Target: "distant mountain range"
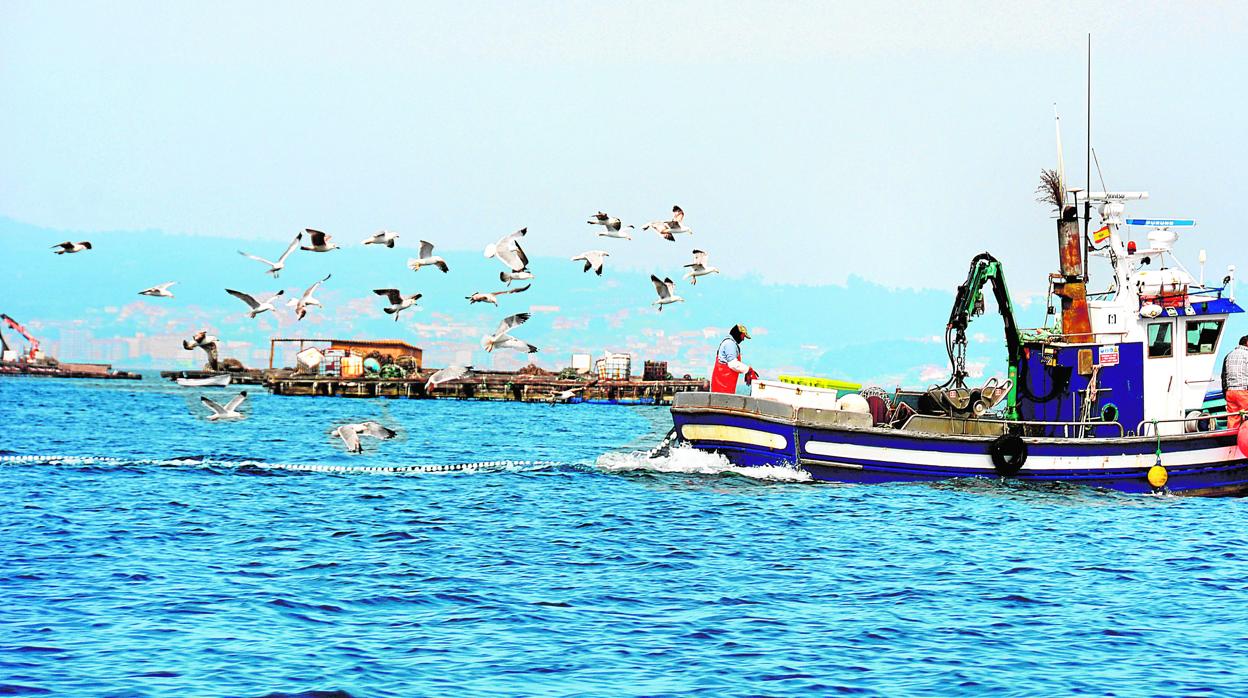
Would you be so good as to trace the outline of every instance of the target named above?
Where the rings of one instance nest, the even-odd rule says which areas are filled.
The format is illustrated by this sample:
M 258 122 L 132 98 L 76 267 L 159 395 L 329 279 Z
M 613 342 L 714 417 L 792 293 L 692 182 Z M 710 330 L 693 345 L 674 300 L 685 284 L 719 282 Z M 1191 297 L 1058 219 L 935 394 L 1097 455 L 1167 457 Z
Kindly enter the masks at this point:
M 608 263 L 602 278 L 581 272 L 582 263 L 549 256 L 530 260 L 536 278 L 530 291 L 500 298 L 500 307 L 466 302 L 470 293 L 504 288 L 497 277 L 503 266 L 477 251 L 438 249 L 451 268 L 447 275 L 428 267 L 412 273 L 404 262 L 416 254 L 417 240 L 403 236 L 399 247 L 361 246 L 355 237 L 335 236 L 345 248 L 326 253 L 295 252 L 277 281 L 264 273 L 264 265 L 238 255 L 238 249 L 275 259 L 286 245 L 280 241 L 184 236 L 155 231 L 122 231 L 86 234 L 42 229 L 0 217 L 0 235 L 8 263 L 0 282 L 0 310 L 21 321 L 43 342 L 48 353 L 67 361 L 108 361 L 125 368 L 197 367 L 203 356 L 181 349 L 180 340 L 205 328 L 226 342 L 224 353 L 252 366 L 267 365 L 270 337 L 402 339 L 423 348 L 428 367 L 468 361 L 477 367 L 518 368 L 531 359 L 514 352 L 485 353 L 479 339 L 506 315 L 529 311 L 533 318 L 512 334 L 540 347 L 531 360 L 547 370 L 568 366 L 572 353 L 628 352 L 638 367 L 643 360 L 667 361 L 672 374 L 706 375 L 719 342 L 733 323 L 745 323 L 754 337 L 743 346 L 745 359 L 765 376 L 786 373 L 829 376 L 885 386 L 927 384 L 949 373 L 942 337 L 954 291 L 888 288 L 851 275 L 847 285 L 807 286 L 769 284 L 741 269 L 702 278 L 695 287 L 681 278 L 683 268 L 623 269 Z M 326 304 L 297 323 L 290 308 L 248 320 L 243 303 L 224 292 L 225 287 L 262 295 L 285 289 L 287 299 L 331 272 L 317 296 Z M 980 375 L 1004 372 L 1000 321 L 992 312 L 977 321 L 968 364 Z M 385 287 L 424 294 L 418 311 L 405 311 L 397 323 L 381 311 L 386 302 L 371 290 Z M 656 311 L 650 273 L 674 278 L 685 301 Z M 73 255 L 54 255 L 49 247 L 64 240 L 92 240 L 93 250 Z M 172 299 L 142 297 L 138 290 L 174 280 Z M 586 249 L 639 243 L 587 237 Z M 1024 326 L 1042 321 L 1042 308 L 1031 307 L 1022 320 Z M 24 343 L 11 331 L 4 332 L 11 345 Z M 888 264 L 888 249 L 881 248 L 880 265 Z M 290 364 L 289 354 L 278 354 L 278 364 Z

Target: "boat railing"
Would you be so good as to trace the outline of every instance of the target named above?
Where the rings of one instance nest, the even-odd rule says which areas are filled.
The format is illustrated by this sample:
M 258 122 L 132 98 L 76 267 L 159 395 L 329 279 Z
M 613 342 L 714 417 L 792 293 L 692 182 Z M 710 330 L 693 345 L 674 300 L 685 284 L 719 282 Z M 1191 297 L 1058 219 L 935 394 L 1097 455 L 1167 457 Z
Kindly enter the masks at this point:
M 1117 421 L 1082 421 L 1078 420 L 1068 421 L 992 419 L 992 418 L 967 418 L 933 415 L 926 415 L 914 414 L 902 428 L 903 430 L 909 425 L 909 421 L 919 417 L 932 417 L 943 418 L 952 421 L 987 423 L 1044 427 L 1062 427 L 1064 438 L 1071 438 L 1071 430 L 1104 427 L 1117 428 L 1119 438 L 1126 437 L 1126 431 L 1124 425 Z
M 1195 416 L 1187 416 L 1179 418 L 1141 420 L 1137 425 L 1136 433 L 1141 436 L 1153 436 L 1157 434 L 1157 425 L 1162 424 L 1185 423 L 1193 423 L 1197 425 L 1205 421 L 1216 426 L 1217 419 L 1226 419 L 1237 414 L 1242 419 L 1248 418 L 1248 411 L 1229 412 L 1202 413 Z M 1151 433 L 1147 433 L 1143 430 L 1148 426 L 1152 427 Z

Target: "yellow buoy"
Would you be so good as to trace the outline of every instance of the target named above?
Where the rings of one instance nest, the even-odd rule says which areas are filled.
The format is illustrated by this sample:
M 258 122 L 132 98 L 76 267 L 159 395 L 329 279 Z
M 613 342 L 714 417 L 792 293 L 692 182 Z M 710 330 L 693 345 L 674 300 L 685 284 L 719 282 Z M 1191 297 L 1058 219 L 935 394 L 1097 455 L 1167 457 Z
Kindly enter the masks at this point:
M 1164 487 L 1168 480 L 1168 473 L 1165 467 L 1159 464 L 1151 467 L 1147 473 L 1147 479 L 1150 485 L 1156 488 Z

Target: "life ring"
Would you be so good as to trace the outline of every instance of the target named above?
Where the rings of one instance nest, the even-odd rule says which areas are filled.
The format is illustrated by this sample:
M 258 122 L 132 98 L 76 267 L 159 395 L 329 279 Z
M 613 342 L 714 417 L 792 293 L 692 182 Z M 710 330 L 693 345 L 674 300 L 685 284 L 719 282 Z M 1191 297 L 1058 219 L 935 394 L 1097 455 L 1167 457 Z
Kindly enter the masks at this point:
M 1028 454 L 1028 447 L 1021 437 L 1011 434 L 1004 434 L 993 440 L 989 446 L 989 453 L 994 467 L 998 474 L 1004 477 L 1009 477 L 1017 474 L 1027 460 Z

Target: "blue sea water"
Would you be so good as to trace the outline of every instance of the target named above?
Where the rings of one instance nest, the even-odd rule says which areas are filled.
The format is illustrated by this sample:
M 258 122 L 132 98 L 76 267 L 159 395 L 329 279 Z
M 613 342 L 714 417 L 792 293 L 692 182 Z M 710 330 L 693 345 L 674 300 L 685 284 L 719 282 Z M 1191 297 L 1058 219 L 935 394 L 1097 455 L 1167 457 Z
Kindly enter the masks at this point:
M 1247 501 L 1126 496 L 1077 488 L 1035 489 L 988 481 L 941 485 L 843 486 L 805 482 L 796 471 L 734 472 L 710 455 L 681 452 L 654 462 L 640 456 L 671 424 L 664 408 L 274 397 L 252 386 L 244 422 L 208 423 L 197 396 L 228 397 L 234 389 L 187 390 L 149 378 L 143 382 L 0 378 L 0 492 L 0 694 L 305 696 L 530 695 L 1226 695 L 1243 693 L 1248 667 Z M 370 418 L 400 429 L 400 437 L 351 456 L 327 433 L 335 424 Z M 447 473 L 297 472 L 265 464 L 386 466 L 518 460 Z

